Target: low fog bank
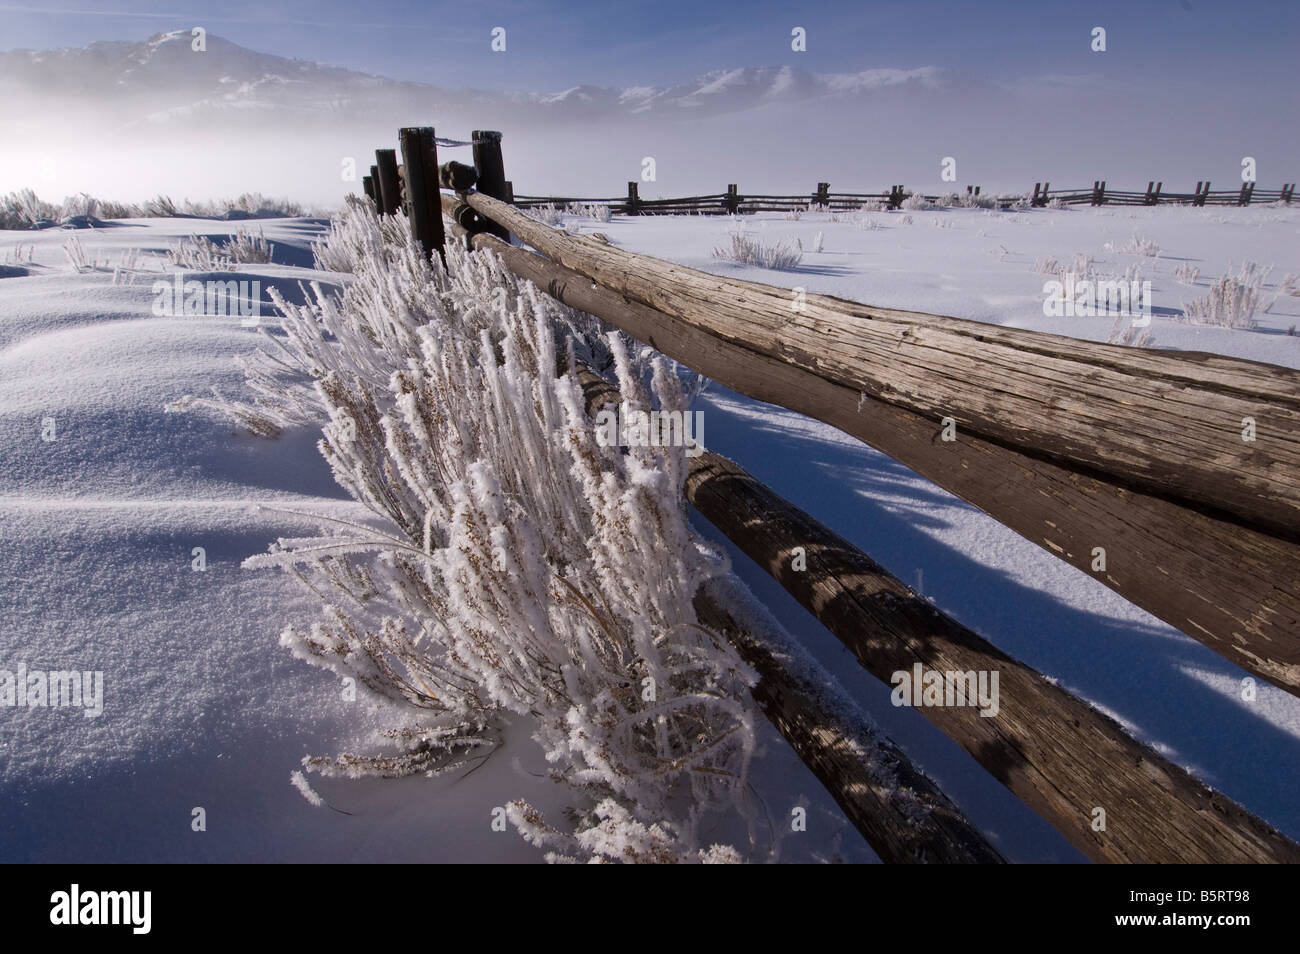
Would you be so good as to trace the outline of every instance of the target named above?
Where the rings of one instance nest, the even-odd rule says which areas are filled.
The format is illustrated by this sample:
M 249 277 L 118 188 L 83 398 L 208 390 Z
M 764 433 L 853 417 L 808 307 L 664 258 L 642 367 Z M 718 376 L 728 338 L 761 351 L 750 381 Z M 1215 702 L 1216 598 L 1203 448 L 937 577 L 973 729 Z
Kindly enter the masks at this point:
M 1260 185 L 1271 189 L 1296 178 L 1295 157 L 1300 139 L 1294 124 L 1260 123 L 1269 110 L 1256 102 L 1248 112 L 1203 98 L 1165 103 L 1127 92 L 1078 88 L 1065 81 L 1016 90 L 983 88 L 917 93 L 901 100 L 886 97 L 774 104 L 724 115 L 562 116 L 538 120 L 539 110 L 484 102 L 472 115 L 407 109 L 401 114 L 302 118 L 269 111 L 235 110 L 187 119 L 124 122 L 99 118 L 92 103 L 71 110 L 66 102 L 10 101 L 0 112 L 12 144 L 0 157 L 0 193 L 29 186 L 46 199 L 84 192 L 103 198 L 134 202 L 160 194 L 199 200 L 256 191 L 318 206 L 335 206 L 346 192 L 358 192 L 376 147 L 395 146 L 398 126 L 433 124 L 441 136 L 466 140 L 474 127 L 503 130 L 506 167 L 517 193 L 603 197 L 625 194 L 627 181 L 638 180 L 642 197 L 721 192 L 732 181 L 744 192 L 802 193 L 824 180 L 836 191 L 877 192 L 897 183 L 928 191 L 961 191 L 970 183 L 989 191 L 1025 192 L 1044 179 L 1057 188 L 1088 186 L 1101 177 L 1113 188 L 1142 189 L 1149 178 L 1163 180 L 1167 190 L 1190 191 L 1196 180 L 1210 178 L 1218 189 L 1240 184 L 1242 157 L 1254 157 Z M 956 182 L 940 181 L 942 158 L 956 159 Z M 443 158 L 470 161 L 468 148 L 443 149 Z M 655 181 L 642 180 L 644 158 L 654 158 Z M 356 180 L 345 179 L 347 158 L 356 159 Z

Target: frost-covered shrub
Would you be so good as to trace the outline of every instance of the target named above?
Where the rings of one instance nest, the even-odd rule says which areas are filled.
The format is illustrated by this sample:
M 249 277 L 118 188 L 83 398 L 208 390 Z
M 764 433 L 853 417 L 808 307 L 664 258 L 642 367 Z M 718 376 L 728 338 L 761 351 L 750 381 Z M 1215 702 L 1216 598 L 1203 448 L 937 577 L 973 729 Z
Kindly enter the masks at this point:
M 32 262 L 35 248 L 34 244 L 26 244 L 19 242 L 10 247 L 6 252 L 4 258 L 5 264 L 21 265 L 25 263 L 29 264 Z
M 955 192 L 950 192 L 938 198 L 934 204 L 935 208 L 968 208 L 991 209 L 996 206 L 997 200 L 991 196 L 976 195 L 972 192 L 959 194 Z
M 27 229 L 39 221 L 56 219 L 59 215 L 59 208 L 39 199 L 31 189 L 24 189 L 6 195 L 0 199 L 0 228 L 9 229 Z
M 348 233 L 349 241 L 343 241 L 331 231 L 311 244 L 316 267 L 328 271 L 354 273 L 360 270 L 363 262 L 385 263 L 400 255 L 403 241 L 409 230 L 407 222 L 399 216 L 385 216 L 377 218 L 372 229 L 354 229 Z M 368 201 L 353 194 L 345 198 L 343 218 L 355 217 Z
M 554 204 L 548 204 L 529 208 L 520 209 L 523 213 L 545 225 L 555 228 L 561 227 L 564 222 L 565 210 Z
M 241 230 L 223 244 L 206 236 L 193 235 L 170 244 L 168 251 L 168 262 L 175 266 L 198 271 L 214 271 L 227 270 L 237 264 L 252 263 L 267 263 L 271 261 L 274 248 L 260 231 L 256 238 Z
M 266 240 L 264 233 L 259 229 L 257 237 L 241 230 L 227 241 L 224 247 L 225 254 L 234 262 L 240 264 L 251 264 L 270 263 L 273 259 L 274 245 Z
M 1199 267 L 1183 262 L 1173 268 L 1173 277 L 1180 282 L 1189 285 L 1195 284 L 1199 277 L 1200 272 Z
M 233 266 L 233 261 L 226 257 L 221 246 L 206 236 L 193 235 L 187 238 L 178 240 L 169 244 L 167 255 L 167 262 L 174 266 L 199 271 L 214 271 L 225 270 Z
M 901 208 L 906 211 L 924 211 L 934 209 L 936 206 L 932 203 L 923 195 L 919 193 L 912 193 L 902 200 Z
M 729 244 L 714 248 L 712 255 L 716 259 L 733 263 L 778 270 L 788 270 L 796 268 L 802 260 L 802 250 L 797 242 L 784 241 L 767 244 L 760 239 L 738 232 L 731 235 Z
M 1300 277 L 1293 273 L 1288 273 L 1277 285 L 1273 299 L 1262 309 L 1266 315 L 1283 295 L 1288 295 L 1293 297 L 1300 296 Z
M 683 447 L 601 446 L 574 377 L 555 373 L 560 356 L 606 350 L 630 408 L 682 410 L 680 382 L 662 357 L 651 362 L 651 387 L 646 389 L 623 340 L 516 279 L 493 255 L 448 244 L 446 269 L 423 258 L 404 228 L 387 232 L 367 204 L 351 202 L 316 255 L 331 264 L 355 263 L 354 277 L 339 299 L 314 286 L 313 300 L 299 307 L 274 296 L 283 317 L 285 363 L 314 385 L 314 414 L 325 422 L 321 449 L 339 482 L 375 516 L 368 524 L 329 520 L 332 532 L 317 538 L 285 540 L 247 566 L 285 566 L 327 601 L 320 621 L 284 629 L 282 643 L 304 659 L 354 679 L 392 707 L 394 723 L 378 752 L 305 759 L 305 769 L 329 775 L 440 773 L 478 761 L 494 748 L 503 714 L 530 720 L 554 777 L 572 788 L 573 818 L 547 820 L 525 802 L 508 802 L 507 816 L 526 839 L 545 849 L 549 860 L 728 861 L 740 858 L 733 848 L 706 844 L 700 822 L 742 796 L 754 741 L 750 687 L 756 677 L 726 642 L 698 624 L 691 601 L 701 583 L 725 573 L 725 559 L 690 530 L 681 494 L 687 463 Z
M 100 218 L 100 201 L 84 192 L 74 196 L 66 197 L 57 215 L 61 219 L 73 217 Z
M 605 204 L 588 204 L 579 206 L 577 213 L 583 217 L 593 219 L 602 223 L 607 223 L 611 221 L 612 217 L 612 210 L 610 206 Z
M 1123 254 L 1138 255 L 1148 257 L 1158 257 L 1161 250 L 1159 245 L 1150 239 L 1134 235 L 1128 241 L 1121 243 L 1108 242 L 1103 246 L 1106 250 Z
M 1254 326 L 1254 314 L 1258 307 L 1261 288 L 1272 267 L 1260 268 L 1255 262 L 1246 262 L 1233 275 L 1230 262 L 1228 271 L 1211 285 L 1209 294 L 1206 298 L 1183 306 L 1185 317 L 1194 322 L 1232 328 L 1250 328 Z
M 1140 348 L 1149 348 L 1154 346 L 1155 340 L 1147 328 L 1135 326 L 1131 319 L 1126 321 L 1125 316 L 1116 316 L 1112 324 L 1107 343 Z
M 1040 257 L 1035 260 L 1034 270 L 1039 273 L 1056 275 L 1063 280 L 1072 273 L 1076 281 L 1085 280 L 1092 280 L 1101 277 L 1097 271 L 1093 259 L 1088 255 L 1078 252 L 1070 263 L 1065 264 L 1052 257 Z
M 143 217 L 175 217 L 178 213 L 177 207 L 171 198 L 160 194 L 154 198 L 146 201 L 143 206 Z
M 209 218 L 248 217 L 252 218 L 297 217 L 303 215 L 302 206 L 285 198 L 272 198 L 256 192 L 242 194 L 238 197 L 200 202 L 184 201 L 184 211 L 186 215 Z
M 93 270 L 98 266 L 98 262 L 89 259 L 85 250 L 76 235 L 71 235 L 63 246 L 64 252 L 76 272 L 81 273 Z
M 184 215 L 213 218 L 249 218 L 296 217 L 304 214 L 301 206 L 286 199 L 270 199 L 258 193 L 247 193 L 235 198 L 204 202 L 184 201 L 184 212 L 169 196 L 161 195 L 141 203 L 128 203 L 100 200 L 85 193 L 66 198 L 60 206 L 37 199 L 32 190 L 28 189 L 0 198 L 0 228 L 29 228 L 40 220 L 148 218 L 164 218 Z
M 793 208 L 786 211 L 783 216 L 786 221 L 797 221 L 801 220 L 804 210 L 797 208 Z

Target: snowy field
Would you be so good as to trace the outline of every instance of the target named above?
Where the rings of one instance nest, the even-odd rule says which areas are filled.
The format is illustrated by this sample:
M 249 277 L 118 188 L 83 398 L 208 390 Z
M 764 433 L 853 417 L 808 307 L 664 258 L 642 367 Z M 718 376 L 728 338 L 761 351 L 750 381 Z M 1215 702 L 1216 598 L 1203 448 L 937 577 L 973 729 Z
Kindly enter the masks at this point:
M 256 347 L 255 332 L 236 317 L 156 316 L 153 282 L 177 273 L 165 260 L 169 244 L 193 233 L 222 236 L 261 229 L 275 248 L 273 261 L 185 279 L 258 281 L 263 325 L 275 322 L 268 289 L 301 303 L 303 281 L 341 282 L 345 277 L 312 271 L 309 243 L 325 223 L 306 219 L 240 223 L 173 219 L 124 221 L 99 230 L 0 232 L 0 666 L 103 671 L 104 713 L 94 719 L 75 709 L 0 709 L 0 861 L 281 860 L 541 860 L 515 833 L 491 830 L 490 809 L 514 797 L 557 811 L 565 795 L 539 776 L 542 760 L 525 724 L 514 726 L 503 750 L 461 778 L 312 782 L 331 808 L 311 806 L 288 782 L 303 755 L 345 751 L 382 722 L 382 714 L 344 698 L 336 679 L 291 658 L 276 642 L 285 624 L 311 620 L 315 606 L 287 574 L 238 567 L 279 536 L 311 532 L 312 520 L 271 508 L 357 517 L 362 511 L 333 482 L 305 427 L 272 441 L 243 434 L 215 414 L 165 414 L 165 403 L 213 388 L 238 397 L 244 377 L 232 360 Z M 1239 700 L 1239 669 L 899 465 L 829 427 L 714 387 L 701 396 L 707 447 L 733 458 L 976 631 L 1121 721 L 1131 732 L 1296 839 L 1300 837 L 1300 700 L 1266 685 L 1252 704 Z M 1153 346 L 1216 352 L 1300 368 L 1300 298 L 1288 293 L 1284 277 L 1300 271 L 1300 208 L 1161 208 L 1012 212 L 965 210 L 784 217 L 567 219 L 573 228 L 603 232 L 618 246 L 715 272 L 869 302 L 1101 340 L 1112 334 L 1111 318 L 1047 318 L 1043 313 L 1046 258 L 1068 268 L 1082 254 L 1099 276 L 1120 276 L 1135 265 L 1151 284 Z M 1013 861 L 1079 861 L 1079 853 L 914 711 L 891 707 L 888 692 L 770 579 L 733 552 L 740 576 Z M 753 825 L 776 828 L 794 803 L 809 806 L 809 831 L 780 839 L 778 860 L 870 860 L 875 857 L 776 733 L 764 726 L 765 750 L 753 774 Z M 1184 305 L 1203 298 L 1230 263 L 1269 265 L 1254 329 L 1213 327 L 1181 321 Z M 724 264 L 709 254 L 741 225 L 752 237 L 803 244 L 800 267 L 778 272 Z M 1160 247 L 1155 257 L 1120 250 L 1142 238 Z M 195 807 L 206 812 L 206 832 L 191 830 Z M 204 547 L 206 570 L 193 569 L 195 547 Z

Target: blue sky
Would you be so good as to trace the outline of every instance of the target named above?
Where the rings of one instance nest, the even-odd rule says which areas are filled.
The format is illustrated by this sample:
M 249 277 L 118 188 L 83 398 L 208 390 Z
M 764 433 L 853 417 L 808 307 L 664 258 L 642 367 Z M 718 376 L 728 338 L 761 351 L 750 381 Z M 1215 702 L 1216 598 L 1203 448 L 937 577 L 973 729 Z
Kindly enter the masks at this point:
M 551 90 L 584 83 L 615 86 L 677 82 L 712 69 L 789 63 L 814 72 L 853 71 L 878 67 L 943 66 L 987 80 L 1005 80 L 1050 73 L 1104 73 L 1163 92 L 1207 83 L 1248 93 L 1260 84 L 1295 83 L 1300 7 L 1294 0 L 1132 0 L 1125 2 L 968 2 L 917 0 L 797 3 L 752 0 L 703 3 L 693 0 L 575 0 L 544 3 L 504 0 L 444 2 L 303 0 L 274 3 L 227 0 L 223 3 L 53 0 L 45 3 L 0 3 L 4 49 L 79 46 L 98 39 L 139 40 L 159 31 L 200 26 L 248 48 L 439 85 L 502 89 Z M 1108 52 L 1101 56 L 1088 49 L 1089 32 L 1094 25 L 1107 27 Z M 790 29 L 802 25 L 809 32 L 807 53 L 790 50 Z M 497 25 L 507 28 L 507 53 L 490 52 L 490 30 Z

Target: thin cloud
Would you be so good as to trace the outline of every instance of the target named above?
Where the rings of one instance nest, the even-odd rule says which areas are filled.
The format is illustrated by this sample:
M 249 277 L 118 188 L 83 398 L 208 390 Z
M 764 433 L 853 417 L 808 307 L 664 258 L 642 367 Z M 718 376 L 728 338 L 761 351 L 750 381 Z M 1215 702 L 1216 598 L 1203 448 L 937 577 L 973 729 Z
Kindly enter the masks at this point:
M 51 16 L 106 17 L 179 21 L 185 22 L 198 18 L 205 23 L 267 24 L 347 29 L 366 28 L 395 29 L 409 30 L 413 29 L 430 30 L 435 29 L 437 25 L 405 22 L 400 24 L 378 23 L 371 21 L 349 22 L 330 22 L 289 18 L 257 16 L 239 17 L 215 17 L 205 13 L 199 14 L 191 12 L 147 12 L 97 9 L 93 10 L 5 4 L 0 4 L 0 13 L 38 14 Z

